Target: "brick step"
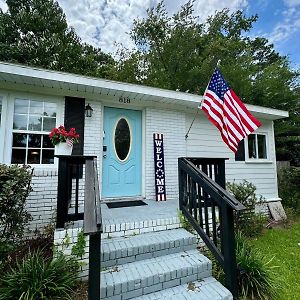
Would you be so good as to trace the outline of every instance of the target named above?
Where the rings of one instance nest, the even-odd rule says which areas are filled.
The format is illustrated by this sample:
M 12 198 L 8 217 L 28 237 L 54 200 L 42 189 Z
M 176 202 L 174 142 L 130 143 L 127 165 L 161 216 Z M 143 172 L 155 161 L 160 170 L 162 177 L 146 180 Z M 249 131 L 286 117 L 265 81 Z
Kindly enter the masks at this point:
M 188 250 L 195 249 L 196 247 L 196 237 L 190 233 L 183 229 L 174 229 L 172 230 L 162 231 L 158 233 L 154 232 L 127 237 L 107 239 L 102 240 L 101 259 L 101 264 L 103 268 L 108 267 L 155 257 Z
M 197 250 L 192 250 L 166 255 L 126 264 L 121 265 L 101 272 L 101 299 L 114 300 L 125 300 L 159 291 L 211 276 L 211 262 Z
M 219 282 L 215 278 L 211 277 L 207 277 L 199 281 L 189 282 L 189 283 L 170 288 L 160 291 L 134 298 L 131 300 L 232 300 L 233 298 L 230 292 Z

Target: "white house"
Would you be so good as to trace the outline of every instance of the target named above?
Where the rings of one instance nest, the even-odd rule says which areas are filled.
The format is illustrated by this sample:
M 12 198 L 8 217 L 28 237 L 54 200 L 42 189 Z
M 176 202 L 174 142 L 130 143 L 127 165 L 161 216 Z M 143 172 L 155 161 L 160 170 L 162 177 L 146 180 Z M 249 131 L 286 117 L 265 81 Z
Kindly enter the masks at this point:
M 195 157 L 226 158 L 226 180 L 231 182 L 246 179 L 256 185 L 258 194 L 262 195 L 267 201 L 279 201 L 278 195 L 273 120 L 288 117 L 288 112 L 252 105 L 246 105 L 251 113 L 264 124 L 246 139 L 235 156 L 223 142 L 218 131 L 207 119 L 201 110 L 186 140 L 185 136 L 202 97 L 198 95 L 77 75 L 6 63 L 0 63 L 0 115 L 1 119 L 0 136 L 0 163 L 9 164 L 28 164 L 34 166 L 33 191 L 28 200 L 28 208 L 33 217 L 32 227 L 40 228 L 48 224 L 54 216 L 56 207 L 58 159 L 54 157 L 54 149 L 49 141 L 48 134 L 53 127 L 63 124 L 76 128 L 80 135 L 80 144 L 74 148 L 74 154 L 97 155 L 100 186 L 100 199 L 144 198 L 148 200 L 155 200 L 155 186 L 153 140 L 153 133 L 163 134 L 164 144 L 165 179 L 166 197 L 167 201 L 178 201 L 178 172 L 177 161 L 178 157 Z M 88 103 L 93 110 L 92 117 L 85 117 L 85 108 Z

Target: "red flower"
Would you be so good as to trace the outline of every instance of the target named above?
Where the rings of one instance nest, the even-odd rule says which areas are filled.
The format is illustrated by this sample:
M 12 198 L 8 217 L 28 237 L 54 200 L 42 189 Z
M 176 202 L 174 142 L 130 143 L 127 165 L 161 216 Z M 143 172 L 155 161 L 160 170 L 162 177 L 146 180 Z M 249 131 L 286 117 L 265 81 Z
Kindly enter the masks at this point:
M 66 142 L 67 139 L 72 140 L 73 144 L 78 143 L 79 143 L 79 134 L 76 133 L 76 129 L 75 128 L 71 128 L 69 132 L 67 131 L 63 125 L 61 125 L 57 128 L 53 128 L 50 133 L 49 136 L 50 139 L 54 146 L 60 143 L 61 142 Z

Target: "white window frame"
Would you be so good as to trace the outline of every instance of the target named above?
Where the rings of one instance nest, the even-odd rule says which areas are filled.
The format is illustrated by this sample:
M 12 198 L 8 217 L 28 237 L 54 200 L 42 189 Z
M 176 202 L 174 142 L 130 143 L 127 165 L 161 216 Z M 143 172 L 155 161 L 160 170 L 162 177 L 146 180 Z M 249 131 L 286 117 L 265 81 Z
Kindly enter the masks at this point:
M 2 108 L 0 124 L 0 142 L 1 140 L 0 147 L 0 163 L 4 163 L 4 156 L 5 144 L 4 144 L 6 128 L 7 120 L 7 95 L 6 95 L 3 93 L 0 94 L 0 98 L 2 101 Z
M 39 101 L 47 102 L 56 103 L 57 107 L 56 116 L 56 127 L 63 124 L 64 116 L 63 111 L 64 113 L 64 97 L 60 96 L 37 95 L 28 93 L 13 93 L 8 95 L 8 99 L 7 112 L 8 110 L 6 137 L 7 141 L 8 141 L 5 147 L 4 154 L 4 162 L 7 164 L 12 164 L 11 158 L 12 154 L 13 132 L 13 124 L 14 108 L 14 104 L 16 99 Z M 54 158 L 54 164 L 27 164 L 31 166 L 36 169 L 57 169 L 58 165 L 58 159 Z M 27 133 L 31 133 L 28 130 Z M 40 134 L 43 134 L 42 130 Z
M 255 158 L 249 158 L 248 138 L 248 136 L 245 140 L 245 162 L 250 163 L 270 163 L 272 162 L 270 158 L 270 148 L 269 141 L 270 141 L 268 132 L 264 132 L 257 132 L 251 133 L 251 135 L 255 135 L 255 140 L 257 157 Z M 266 139 L 266 152 L 267 158 L 258 158 L 258 150 L 257 135 L 264 135 Z

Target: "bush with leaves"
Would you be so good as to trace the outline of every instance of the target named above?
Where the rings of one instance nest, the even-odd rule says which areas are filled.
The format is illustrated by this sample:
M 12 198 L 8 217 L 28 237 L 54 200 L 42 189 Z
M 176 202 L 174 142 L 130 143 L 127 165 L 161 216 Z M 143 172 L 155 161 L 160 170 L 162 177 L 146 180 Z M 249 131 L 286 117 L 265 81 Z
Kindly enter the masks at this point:
M 259 250 L 254 248 L 242 234 L 239 231 L 236 235 L 236 256 L 237 266 L 240 273 L 238 280 L 239 292 L 241 297 L 240 299 L 262 300 L 277 299 L 278 292 L 281 286 L 281 282 L 277 279 L 276 272 L 277 266 L 272 264 L 272 259 L 262 254 Z M 204 251 L 205 255 L 213 262 L 213 276 L 222 283 L 225 284 L 225 275 L 221 266 L 209 250 L 205 247 Z
M 281 169 L 278 175 L 278 179 L 279 195 L 282 200 L 282 203 L 285 208 L 288 208 L 293 209 L 296 214 L 300 214 L 300 168 L 298 167 L 291 167 L 287 168 Z
M 16 165 L 8 166 L 0 163 L 0 251 L 10 245 L 14 244 L 17 240 L 21 238 L 24 232 L 25 225 L 31 220 L 31 215 L 25 210 L 25 202 L 31 190 L 31 186 L 30 185 L 32 176 L 32 172 L 30 168 L 26 166 L 21 167 Z
M 243 204 L 246 208 L 245 210 L 238 212 L 234 215 L 234 220 L 236 229 L 241 231 L 246 237 L 251 237 L 259 235 L 262 231 L 266 222 L 266 217 L 261 214 L 255 214 L 255 204 L 262 204 L 263 199 L 262 197 L 258 198 L 256 194 L 256 187 L 250 182 L 245 180 L 239 184 L 235 183 L 227 183 L 227 188 L 231 194 L 233 194 L 236 199 Z
M 240 292 L 243 299 L 249 299 L 253 300 L 260 299 L 260 300 L 277 299 L 277 294 L 281 284 L 278 280 L 276 274 L 275 270 L 277 266 L 272 265 L 272 257 L 271 259 L 265 256 L 258 250 L 252 247 L 249 243 L 246 238 L 245 239 L 239 231 L 236 236 L 236 249 L 237 261 L 238 269 L 240 270 L 239 283 Z
M 47 300 L 64 299 L 73 299 L 72 294 L 78 283 L 77 276 L 78 276 L 79 264 L 73 257 L 67 257 L 61 253 L 58 253 L 54 259 L 46 259 L 42 251 L 39 250 L 33 253 L 31 251 L 22 261 L 17 262 L 15 266 L 11 267 L 9 271 L 0 275 L 0 300 L 12 300 L 16 299 L 25 300 L 36 300 L 43 299 Z

